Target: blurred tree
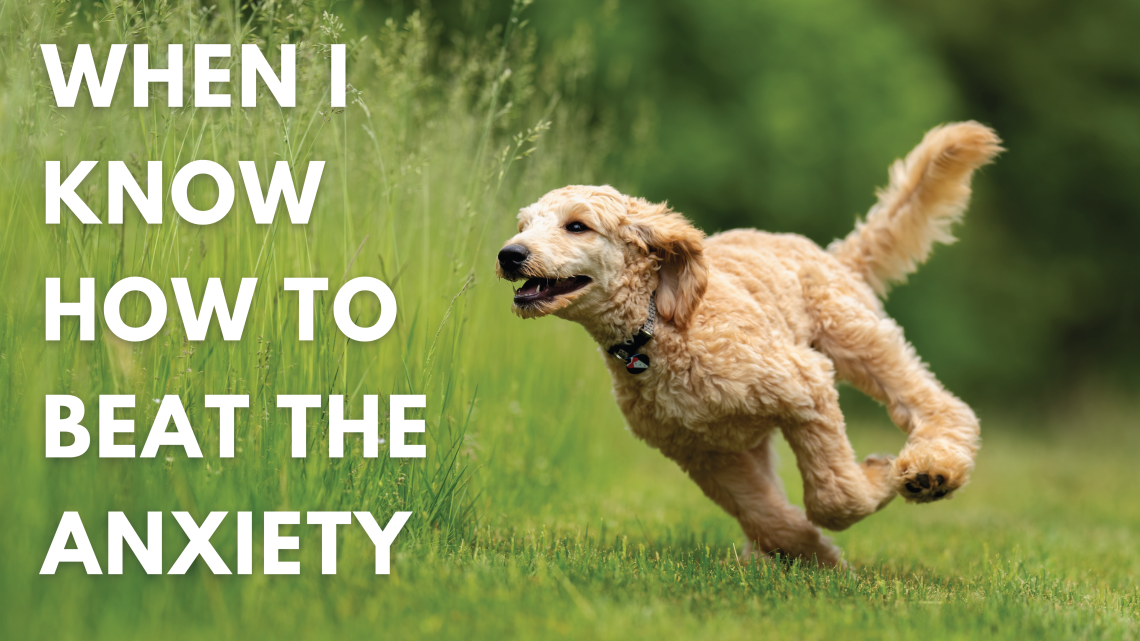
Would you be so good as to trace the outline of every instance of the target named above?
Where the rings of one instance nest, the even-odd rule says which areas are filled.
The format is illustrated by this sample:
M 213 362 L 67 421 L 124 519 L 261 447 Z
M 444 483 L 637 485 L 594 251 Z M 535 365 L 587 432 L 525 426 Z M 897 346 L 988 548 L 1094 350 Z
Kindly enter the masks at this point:
M 801 232 L 823 243 L 850 230 L 855 214 L 871 204 L 873 187 L 885 181 L 885 165 L 915 143 L 924 129 L 952 114 L 954 91 L 930 56 L 926 56 L 874 6 L 846 0 L 727 1 L 701 4 L 690 0 L 625 1 L 621 2 L 540 3 L 534 8 L 535 22 L 555 40 L 570 26 L 590 29 L 595 35 L 604 72 L 595 89 L 595 100 L 623 108 L 622 127 L 638 127 L 639 119 L 653 122 L 653 135 L 639 148 L 626 148 L 639 156 L 635 169 L 620 178 L 649 199 L 667 200 L 711 231 L 743 226 Z
M 996 126 L 1010 150 L 987 175 L 987 238 L 978 243 L 980 264 L 971 265 L 965 282 L 981 284 L 989 304 L 974 317 L 1014 326 L 1001 332 L 1014 340 L 998 347 L 989 359 L 1017 359 L 1017 370 L 1035 389 L 1046 389 L 1086 377 L 1098 384 L 1136 386 L 1140 345 L 1140 280 L 1135 239 L 1140 235 L 1140 121 L 1140 60 L 1135 51 L 1135 25 L 1140 24 L 1140 3 L 1124 0 L 1080 4 L 1053 0 L 957 0 L 953 2 L 882 0 L 944 63 L 968 114 Z
M 1080 379 L 1118 385 L 1133 382 L 1140 348 L 1138 290 L 1140 271 L 1132 266 L 1133 241 L 1140 229 L 1135 203 L 1140 201 L 1140 119 L 1134 114 L 1140 87 L 1140 59 L 1132 54 L 1132 27 L 1140 16 L 1140 3 L 1116 0 L 1093 4 L 1020 0 L 721 0 L 580 0 L 576 2 L 538 2 L 525 13 L 539 32 L 538 46 L 576 75 L 562 99 L 592 104 L 583 132 L 616 140 L 606 178 L 620 189 L 672 204 L 710 232 L 740 226 L 804 233 L 823 245 L 846 232 L 873 201 L 873 188 L 886 182 L 886 165 L 916 144 L 925 130 L 947 120 L 976 119 L 996 127 L 1010 150 L 982 174 L 966 224 L 957 228 L 962 244 L 943 249 L 888 301 L 888 308 L 947 385 L 970 400 L 1048 399 Z M 510 0 L 462 0 L 434 4 L 448 38 L 506 20 Z

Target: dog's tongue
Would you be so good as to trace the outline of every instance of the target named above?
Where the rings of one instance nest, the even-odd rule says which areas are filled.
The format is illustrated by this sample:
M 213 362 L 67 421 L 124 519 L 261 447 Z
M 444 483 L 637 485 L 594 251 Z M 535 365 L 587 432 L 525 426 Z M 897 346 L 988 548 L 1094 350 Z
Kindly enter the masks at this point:
M 516 296 L 533 299 L 542 298 L 547 298 L 564 294 L 580 288 L 589 279 L 584 277 L 557 279 L 549 278 L 532 278 L 527 280 L 520 289 L 516 291 Z
M 533 295 L 538 293 L 540 287 L 544 289 L 549 285 L 547 279 L 533 278 L 526 281 L 523 285 L 517 292 L 518 295 L 528 296 Z

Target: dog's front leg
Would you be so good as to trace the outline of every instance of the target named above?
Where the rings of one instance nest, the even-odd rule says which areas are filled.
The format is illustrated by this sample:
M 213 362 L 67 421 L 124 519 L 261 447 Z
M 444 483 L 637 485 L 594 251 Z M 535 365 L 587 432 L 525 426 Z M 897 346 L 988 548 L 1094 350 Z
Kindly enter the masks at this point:
M 856 462 L 854 452 L 846 435 L 844 422 L 835 388 L 828 386 L 816 391 L 816 408 L 811 417 L 806 416 L 785 426 L 782 431 L 795 455 L 804 483 L 804 501 L 808 516 L 812 522 L 831 530 L 842 530 L 886 506 L 896 495 L 891 478 L 892 457 L 876 455 L 869 456 L 861 463 Z
M 745 556 L 753 552 L 765 555 L 779 554 L 784 557 L 818 562 L 822 565 L 833 566 L 841 564 L 841 551 L 810 522 L 802 510 L 790 504 L 775 468 L 775 459 L 770 436 L 765 436 L 762 442 L 751 451 L 718 456 L 715 465 L 710 468 L 689 469 L 689 474 L 707 495 L 738 520 L 746 537 Z

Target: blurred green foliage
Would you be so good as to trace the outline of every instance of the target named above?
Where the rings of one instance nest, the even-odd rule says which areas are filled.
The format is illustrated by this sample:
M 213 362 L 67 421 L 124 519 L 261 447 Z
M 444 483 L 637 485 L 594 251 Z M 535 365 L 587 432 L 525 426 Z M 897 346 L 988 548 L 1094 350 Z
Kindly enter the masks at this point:
M 1140 222 L 1135 203 L 1140 202 L 1140 122 L 1135 109 L 1140 92 L 1140 60 L 1133 52 L 1140 4 L 1119 0 L 1097 3 L 1015 0 L 920 1 L 916 0 L 728 0 L 712 3 L 693 0 L 582 0 L 575 2 L 537 2 L 530 12 L 542 49 L 586 61 L 573 98 L 594 106 L 589 126 L 616 140 L 602 179 L 626 191 L 669 202 L 709 232 L 741 226 L 802 233 L 823 244 L 846 233 L 873 201 L 873 188 L 885 183 L 888 162 L 906 153 L 929 127 L 950 120 L 975 119 L 996 127 L 1010 150 L 975 180 L 975 198 L 954 248 L 944 248 L 888 301 L 888 308 L 947 385 L 973 402 L 1023 400 L 1033 405 L 1079 383 L 1125 388 L 1136 381 L 1139 270 L 1131 263 Z M 502 20 L 508 1 L 435 3 L 444 36 L 471 28 L 473 20 Z
M 994 356 L 1018 359 L 1027 381 L 1062 383 L 1084 376 L 1099 384 L 1114 382 L 1135 390 L 1140 339 L 1134 330 L 1140 322 L 1140 270 L 1136 266 L 1135 238 L 1140 234 L 1140 183 L 1135 179 L 1140 171 L 1140 58 L 1136 54 L 1135 26 L 1140 22 L 1140 4 L 1123 0 L 1082 3 L 1016 0 L 968 0 L 953 2 L 884 1 L 914 38 L 921 40 L 942 63 L 968 113 L 1000 130 L 1010 150 L 983 179 L 986 224 L 976 246 L 978 265 L 961 265 L 991 304 L 990 322 L 1012 324 L 1023 334 L 1005 330 L 1012 343 L 995 347 Z

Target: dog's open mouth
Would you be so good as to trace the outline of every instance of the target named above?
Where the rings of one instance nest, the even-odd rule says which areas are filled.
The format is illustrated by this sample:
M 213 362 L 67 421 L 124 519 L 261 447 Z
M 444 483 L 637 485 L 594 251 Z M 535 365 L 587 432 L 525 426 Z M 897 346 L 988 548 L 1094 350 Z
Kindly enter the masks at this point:
M 513 302 L 517 305 L 524 305 L 551 300 L 574 292 L 581 289 L 590 283 L 591 279 L 585 276 L 574 276 L 574 277 L 554 279 L 548 278 L 529 278 L 515 293 Z

